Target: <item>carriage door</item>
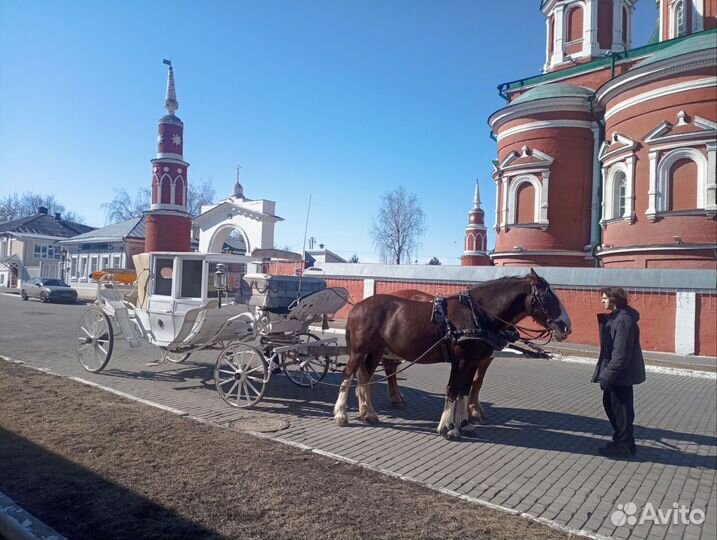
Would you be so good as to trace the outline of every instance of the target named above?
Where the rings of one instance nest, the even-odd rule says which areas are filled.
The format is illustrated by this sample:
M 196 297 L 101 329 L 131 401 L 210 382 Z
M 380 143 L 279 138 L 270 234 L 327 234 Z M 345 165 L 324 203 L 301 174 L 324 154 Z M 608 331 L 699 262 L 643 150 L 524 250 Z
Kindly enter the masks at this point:
M 174 314 L 174 297 L 173 290 L 175 283 L 175 258 L 167 256 L 165 257 L 159 256 L 154 258 L 154 262 L 152 274 L 152 285 L 149 309 L 150 326 L 155 336 L 156 341 L 161 345 L 165 342 L 173 341 L 175 334 L 173 312 Z

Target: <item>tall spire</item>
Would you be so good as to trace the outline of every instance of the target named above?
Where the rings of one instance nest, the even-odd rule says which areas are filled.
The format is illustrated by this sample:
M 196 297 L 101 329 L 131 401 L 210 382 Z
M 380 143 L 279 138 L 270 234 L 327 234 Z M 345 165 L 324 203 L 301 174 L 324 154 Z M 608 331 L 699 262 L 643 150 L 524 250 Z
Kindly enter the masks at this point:
M 179 107 L 178 100 L 177 101 L 173 70 L 171 60 L 164 59 L 163 63 L 169 66 L 166 96 L 165 103 L 165 107 L 169 113 L 169 114 L 173 115 Z
M 480 180 L 476 179 L 476 183 L 474 199 L 474 208 L 480 208 L 481 203 L 480 199 L 479 186 L 479 181 Z

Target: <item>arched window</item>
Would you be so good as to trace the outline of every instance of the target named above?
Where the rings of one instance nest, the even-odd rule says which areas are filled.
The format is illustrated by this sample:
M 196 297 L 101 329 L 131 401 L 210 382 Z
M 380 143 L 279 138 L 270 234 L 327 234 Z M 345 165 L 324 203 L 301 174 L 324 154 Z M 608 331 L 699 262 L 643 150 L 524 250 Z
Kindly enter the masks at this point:
M 627 8 L 623 6 L 622 15 L 622 38 L 625 48 L 629 48 L 630 42 L 629 30 L 630 26 L 629 21 L 629 12 Z
M 612 46 L 613 18 L 613 4 L 611 0 L 600 0 L 598 6 L 598 39 L 599 47 L 604 50 L 609 50 Z
M 685 10 L 684 0 L 677 0 L 672 7 L 672 38 L 676 38 L 687 34 L 687 20 Z
M 549 26 L 548 47 L 548 51 L 549 57 L 552 56 L 554 49 L 554 32 L 555 28 L 554 17 L 555 16 L 551 15 L 549 21 Z M 548 57 L 548 62 L 550 59 Z
M 546 230 L 549 224 L 548 215 L 548 189 L 550 172 L 546 170 L 540 173 L 542 177 L 540 181 L 535 174 L 525 174 L 509 180 L 506 187 L 507 194 L 505 210 L 506 214 L 505 226 L 520 224 L 538 224 L 542 230 Z
M 515 223 L 520 224 L 530 224 L 536 222 L 535 211 L 535 190 L 532 184 L 528 182 L 523 182 L 518 188 L 516 193 L 515 212 L 516 218 Z
M 183 178 L 180 176 L 175 179 L 174 194 L 174 203 L 181 206 L 185 206 L 184 197 L 184 193 L 185 191 Z
M 711 208 L 714 204 L 709 192 L 708 161 L 704 153 L 698 149 L 689 147 L 672 150 L 657 160 L 654 183 L 650 185 L 654 185 L 654 194 L 650 199 L 646 215 L 651 219 L 655 217 L 656 213 L 678 210 L 689 210 Z
M 669 207 L 669 211 L 692 210 L 697 208 L 697 177 L 698 171 L 696 163 L 689 159 L 680 159 L 673 164 L 670 171 L 669 190 Z
M 578 5 L 570 6 L 567 16 L 567 42 L 579 40 L 583 37 L 583 11 L 582 6 Z
M 615 219 L 622 219 L 630 223 L 633 223 L 634 201 L 634 158 L 629 157 L 625 160 L 614 163 L 606 170 L 604 169 L 604 186 L 603 214 L 601 222 L 605 227 L 607 221 Z
M 613 207 L 612 218 L 618 218 L 625 217 L 627 205 L 626 203 L 627 193 L 627 178 L 625 172 L 621 171 L 618 171 L 613 178 Z
M 160 204 L 171 204 L 171 198 L 172 182 L 170 176 L 167 174 L 163 174 L 160 180 L 159 190 L 160 198 L 157 202 Z

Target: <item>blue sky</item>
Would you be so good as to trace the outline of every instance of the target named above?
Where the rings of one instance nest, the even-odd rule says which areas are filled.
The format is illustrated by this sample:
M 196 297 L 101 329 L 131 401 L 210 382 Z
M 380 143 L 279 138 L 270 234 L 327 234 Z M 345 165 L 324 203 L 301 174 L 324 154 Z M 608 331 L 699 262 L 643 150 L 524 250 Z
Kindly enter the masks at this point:
M 190 163 L 189 182 L 212 178 L 218 200 L 231 193 L 238 163 L 242 165 L 242 181 L 247 197 L 277 200 L 277 214 L 285 218 L 276 231 L 276 246 L 301 250 L 309 193 L 312 197 L 308 234 L 345 258 L 357 253 L 362 262 L 378 261 L 368 233 L 383 193 L 402 184 L 417 195 L 427 217 L 427 229 L 416 257 L 421 264 L 436 255 L 444 264 L 458 264 L 476 178 L 480 183 L 487 227 L 493 226 L 495 192 L 490 173 L 497 146 L 490 138 L 486 118 L 504 103 L 495 90 L 499 83 L 538 74 L 545 60 L 545 23 L 537 0 L 356 0 L 293 0 L 178 2 L 73 2 L 0 0 L 0 195 L 28 190 L 53 195 L 95 227 L 106 224 L 100 204 L 112 198 L 113 188 L 122 187 L 133 193 L 152 184 L 150 161 L 156 154 L 157 120 L 162 116 L 167 73 L 162 58 L 173 59 L 181 117 L 185 124 L 184 158 Z M 645 45 L 654 27 L 656 14 L 654 0 L 639 0 L 633 25 L 633 46 Z

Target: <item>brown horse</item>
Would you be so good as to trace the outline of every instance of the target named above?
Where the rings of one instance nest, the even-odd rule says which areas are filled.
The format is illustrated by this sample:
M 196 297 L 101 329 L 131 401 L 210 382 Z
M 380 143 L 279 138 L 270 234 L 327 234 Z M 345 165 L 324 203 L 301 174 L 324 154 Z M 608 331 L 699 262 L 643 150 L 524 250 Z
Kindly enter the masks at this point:
M 480 404 L 479 395 L 488 368 L 493 361 L 492 350 L 478 360 L 478 364 L 469 395 L 468 400 L 468 421 L 475 424 L 484 424 L 487 420 L 487 416 L 483 408 Z M 401 359 L 393 359 L 384 355 L 383 363 L 387 379 L 389 398 L 393 406 L 401 409 L 405 408 L 406 401 L 399 389 L 395 374 Z M 392 292 L 389 294 L 405 299 L 423 302 L 433 302 L 435 297 L 428 293 L 415 289 L 407 289 Z
M 530 315 L 541 325 L 552 332 L 557 340 L 562 341 L 571 333 L 570 319 L 561 302 L 548 283 L 532 270 L 527 276 L 502 278 L 484 283 L 471 289 L 467 294 L 468 305 L 456 297 L 446 298 L 447 318 L 456 330 L 454 337 L 448 338 L 431 322 L 433 307 L 431 303 L 406 299 L 390 295 L 375 295 L 356 304 L 350 313 L 347 324 L 346 339 L 350 355 L 334 410 L 335 420 L 338 425 L 348 425 L 346 411 L 349 388 L 354 376 L 358 376 L 359 417 L 369 423 L 378 423 L 378 417 L 372 406 L 370 384 L 374 371 L 385 355 L 419 363 L 451 362 L 451 370 L 446 392 L 446 400 L 438 431 L 448 439 L 460 438 L 460 429 L 466 425 L 467 409 L 465 403 L 480 359 L 490 355 L 493 349 L 491 345 L 469 336 L 477 329 L 477 310 L 481 309 L 490 320 L 490 330 L 496 333 Z

